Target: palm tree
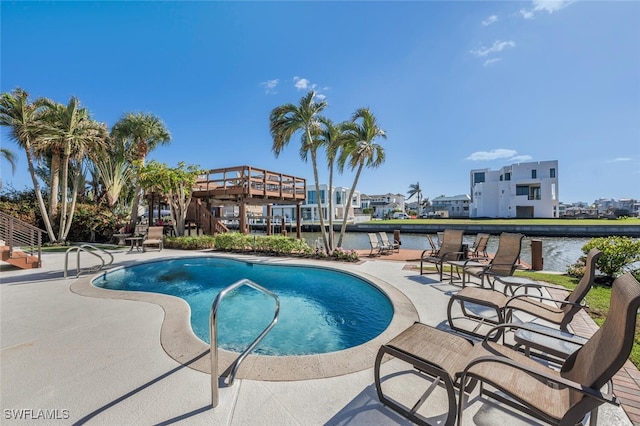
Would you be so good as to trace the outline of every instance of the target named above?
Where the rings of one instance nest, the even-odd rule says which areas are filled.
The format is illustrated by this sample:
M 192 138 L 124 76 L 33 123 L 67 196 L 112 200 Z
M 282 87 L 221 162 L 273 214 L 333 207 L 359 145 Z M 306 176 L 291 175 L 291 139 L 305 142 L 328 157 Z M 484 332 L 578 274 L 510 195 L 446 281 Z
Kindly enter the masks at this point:
M 15 174 L 16 162 L 16 157 L 15 153 L 10 150 L 6 148 L 0 148 L 0 155 L 10 163 L 12 170 L 12 174 Z
M 158 146 L 169 143 L 171 139 L 171 136 L 165 125 L 160 118 L 152 114 L 136 113 L 126 113 L 112 128 L 111 135 L 113 138 L 120 139 L 127 141 L 127 150 L 132 157 L 134 161 L 139 167 L 144 167 L 147 154 Z M 142 188 L 138 179 L 136 179 L 134 196 L 129 224 L 132 229 L 135 226 L 138 215 L 138 210 Z
M 407 192 L 408 197 L 407 200 L 412 198 L 413 196 L 417 195 L 417 214 L 419 218 L 420 214 L 421 202 L 420 203 L 422 193 L 419 182 L 415 183 L 417 184 L 410 184 L 408 194 Z
M 344 141 L 343 127 L 343 123 L 336 125 L 329 119 L 321 116 L 319 120 L 322 125 L 322 129 L 318 137 L 320 144 L 325 147 L 329 172 L 329 180 L 328 184 L 329 190 L 329 228 L 330 232 L 328 236 L 328 242 L 329 244 L 328 251 L 332 252 L 334 248 L 333 229 L 334 225 L 333 202 L 333 180 L 335 165 L 339 149 Z M 346 211 L 343 218 L 346 221 Z
M 25 150 L 28 168 L 31 176 L 37 201 L 41 212 L 46 230 L 51 241 L 55 241 L 55 237 L 41 192 L 39 183 L 34 166 L 34 161 L 36 157 L 34 150 L 34 144 L 37 144 L 42 127 L 42 100 L 37 100 L 32 103 L 29 100 L 29 94 L 24 90 L 20 88 L 16 88 L 12 93 L 3 93 L 0 98 L 0 125 L 10 128 L 10 138 Z
M 321 143 L 318 138 L 320 131 L 320 113 L 327 105 L 325 99 L 315 103 L 314 99 L 316 95 L 314 91 L 310 91 L 300 99 L 299 106 L 289 103 L 277 107 L 272 110 L 270 116 L 270 130 L 273 141 L 272 150 L 277 158 L 283 149 L 290 141 L 292 136 L 302 130 L 301 146 L 299 151 L 300 157 L 305 163 L 310 155 L 311 159 L 315 183 L 319 218 L 321 230 L 325 251 L 330 252 L 324 223 L 317 165 L 317 151 Z
M 48 111 L 40 144 L 40 149 L 49 149 L 61 156 L 60 164 L 62 165 L 60 216 L 58 242 L 63 242 L 68 234 L 73 217 L 78 192 L 84 177 L 82 170 L 83 160 L 87 157 L 96 157 L 98 153 L 104 150 L 107 134 L 106 125 L 92 120 L 87 109 L 80 107 L 80 102 L 76 97 L 72 97 L 66 106 L 48 100 L 44 103 Z M 69 192 L 70 169 L 73 176 L 72 190 Z M 71 194 L 71 207 L 67 204 Z M 52 166 L 51 173 L 56 173 Z
M 338 162 L 341 171 L 348 162 L 351 170 L 357 170 L 347 199 L 350 204 L 352 199 L 361 173 L 364 167 L 371 168 L 376 168 L 384 162 L 385 156 L 384 148 L 374 141 L 379 137 L 386 138 L 386 134 L 384 130 L 379 127 L 375 118 L 368 108 L 360 108 L 354 113 L 350 122 L 345 123 L 344 127 L 345 131 L 345 139 Z M 337 247 L 341 247 L 342 242 L 346 229 L 346 219 L 342 224 Z

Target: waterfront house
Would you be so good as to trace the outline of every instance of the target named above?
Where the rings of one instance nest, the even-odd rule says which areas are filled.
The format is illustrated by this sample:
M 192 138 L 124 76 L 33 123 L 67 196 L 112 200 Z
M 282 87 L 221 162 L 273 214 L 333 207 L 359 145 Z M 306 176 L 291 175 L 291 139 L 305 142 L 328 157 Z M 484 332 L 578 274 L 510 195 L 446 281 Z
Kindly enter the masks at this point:
M 470 175 L 471 198 L 470 209 L 470 217 L 509 218 L 554 218 L 559 217 L 558 170 L 558 160 L 537 162 L 518 163 L 503 167 L 499 170 L 481 169 L 471 170 Z

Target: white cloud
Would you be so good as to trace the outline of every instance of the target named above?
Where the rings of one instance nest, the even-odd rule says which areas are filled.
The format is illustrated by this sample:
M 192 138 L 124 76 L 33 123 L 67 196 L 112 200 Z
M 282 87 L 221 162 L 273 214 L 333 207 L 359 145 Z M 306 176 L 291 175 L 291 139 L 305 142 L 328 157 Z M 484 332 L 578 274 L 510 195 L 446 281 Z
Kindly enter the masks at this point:
M 485 67 L 489 66 L 502 60 L 501 58 L 493 58 L 485 61 L 483 65 Z
M 558 11 L 570 5 L 574 0 L 533 0 L 531 9 L 521 9 L 520 12 L 524 19 L 534 19 L 536 15 L 541 12 L 546 12 L 550 14 L 554 12 Z
M 311 85 L 310 81 L 304 78 L 298 77 L 299 76 L 294 76 L 293 80 L 294 82 L 294 86 L 299 90 L 306 90 L 310 88 L 314 88 L 312 87 L 316 85 Z
M 532 156 L 528 155 L 517 155 L 517 151 L 509 149 L 500 148 L 489 151 L 478 151 L 471 154 L 467 159 L 473 161 L 487 161 L 507 159 L 510 162 L 515 163 L 519 163 L 528 161 L 532 160 Z
M 633 158 L 625 157 L 619 157 L 609 161 L 610 162 L 618 162 L 631 161 L 632 159 Z
M 512 157 L 508 160 L 515 163 L 519 163 L 526 162 L 532 160 L 532 156 L 528 155 L 519 155 L 517 156 Z
M 498 21 L 498 17 L 495 15 L 491 15 L 493 16 L 490 16 L 486 19 L 482 21 L 482 25 L 484 26 L 488 26 Z
M 279 79 L 275 79 L 271 80 L 268 80 L 264 82 L 262 82 L 259 84 L 265 88 L 265 93 L 270 94 L 275 94 L 277 93 L 276 88 L 279 83 Z
M 477 57 L 485 57 L 493 53 L 500 52 L 507 48 L 515 47 L 515 41 L 495 41 L 491 47 L 482 47 L 479 49 L 470 52 Z
M 490 151 L 480 151 L 472 153 L 467 159 L 472 161 L 489 160 L 493 160 L 514 157 L 518 152 L 514 150 L 504 149 L 495 149 Z

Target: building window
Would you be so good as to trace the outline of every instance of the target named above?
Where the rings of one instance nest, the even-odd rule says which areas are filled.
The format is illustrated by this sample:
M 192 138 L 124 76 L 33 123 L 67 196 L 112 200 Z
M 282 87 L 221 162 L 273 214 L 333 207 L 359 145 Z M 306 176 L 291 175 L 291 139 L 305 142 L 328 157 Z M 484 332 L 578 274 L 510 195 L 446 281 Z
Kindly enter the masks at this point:
M 317 203 L 316 191 L 315 190 L 311 190 L 309 191 L 308 192 L 307 203 L 310 204 Z
M 325 192 L 326 192 L 325 190 L 321 190 L 320 192 L 321 204 L 325 204 Z
M 342 192 L 338 191 L 336 193 L 336 204 L 338 205 L 342 204 Z
M 531 177 L 532 179 L 536 179 L 537 177 L 537 171 L 536 169 L 532 169 L 531 172 Z
M 516 196 L 521 196 L 523 195 L 528 196 L 529 194 L 529 187 L 524 185 L 516 185 Z
M 556 176 L 556 169 L 554 168 L 550 168 L 550 178 L 555 178 Z
M 510 172 L 506 172 L 504 175 L 504 180 L 506 181 L 510 181 L 511 179 L 511 174 Z
M 499 177 L 499 181 L 503 181 L 503 175 L 500 175 Z
M 528 199 L 531 200 L 541 200 L 541 188 L 539 187 L 531 187 L 529 192 L 529 196 Z
M 474 174 L 474 184 L 479 183 L 485 182 L 485 173 L 483 172 L 477 172 L 475 173 Z

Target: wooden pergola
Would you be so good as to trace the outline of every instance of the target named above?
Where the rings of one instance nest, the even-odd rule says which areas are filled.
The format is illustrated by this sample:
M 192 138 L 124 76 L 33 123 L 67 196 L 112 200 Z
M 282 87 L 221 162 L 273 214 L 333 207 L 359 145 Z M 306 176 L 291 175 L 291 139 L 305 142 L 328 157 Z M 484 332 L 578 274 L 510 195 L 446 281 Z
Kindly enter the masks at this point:
M 267 206 L 267 222 L 271 223 L 272 205 L 285 203 L 296 205 L 296 225 L 297 238 L 301 238 L 301 206 L 306 198 L 306 180 L 302 178 L 249 166 L 239 166 L 226 168 L 211 169 L 199 177 L 193 190 L 193 197 L 196 201 L 192 220 L 199 222 L 220 219 L 210 214 L 213 208 L 228 205 L 239 205 L 239 231 L 248 234 L 247 205 L 254 205 Z M 267 225 L 267 234 L 271 234 L 271 226 Z

